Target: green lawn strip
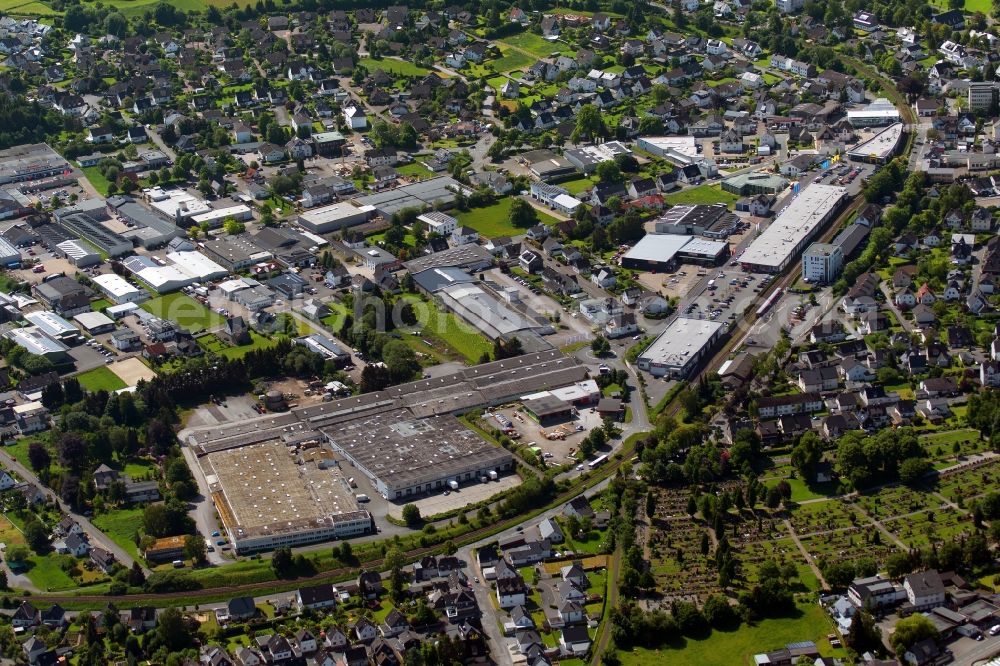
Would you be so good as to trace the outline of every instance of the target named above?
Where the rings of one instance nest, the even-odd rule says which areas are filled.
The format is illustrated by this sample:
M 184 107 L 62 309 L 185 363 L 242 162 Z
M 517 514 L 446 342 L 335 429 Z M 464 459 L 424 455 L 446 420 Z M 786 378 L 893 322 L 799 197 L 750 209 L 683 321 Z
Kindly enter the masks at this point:
M 401 76 L 424 76 L 430 71 L 413 63 L 408 61 L 391 58 L 373 59 L 375 58 L 362 58 L 358 62 L 371 72 L 381 69 L 388 74 L 393 74 Z
M 99 299 L 91 302 L 91 310 L 96 312 L 100 312 L 105 308 L 109 307 L 113 304 L 109 300 L 105 299 Z
M 460 212 L 455 216 L 460 224 L 473 228 L 482 236 L 488 238 L 500 236 L 515 236 L 524 234 L 526 230 L 509 223 L 508 219 L 513 198 L 508 197 L 491 206 Z M 541 211 L 537 211 L 540 224 L 551 225 L 557 223 L 557 219 Z
M 96 165 L 91 167 L 84 167 L 81 169 L 86 177 L 97 191 L 104 196 L 108 196 L 108 188 L 110 183 L 100 171 Z
M 533 63 L 532 59 L 522 52 L 501 44 L 500 48 L 502 56 L 491 63 L 493 70 L 499 72 L 509 72 L 527 67 Z
M 134 535 L 139 531 L 142 525 L 143 509 L 119 509 L 96 515 L 92 519 L 93 524 L 130 555 L 137 560 L 141 559 L 137 546 L 133 539 Z
M 680 647 L 668 647 L 658 650 L 648 650 L 640 648 L 618 652 L 623 664 L 627 666 L 657 666 L 666 663 L 676 666 L 730 666 L 734 664 L 752 663 L 752 655 L 784 647 L 788 643 L 810 640 L 814 641 L 823 656 L 846 656 L 845 650 L 832 648 L 826 638 L 833 628 L 831 621 L 820 606 L 812 600 L 797 603 L 796 612 L 788 618 L 765 619 L 753 625 L 741 625 L 738 629 L 729 631 L 714 631 L 706 638 L 682 639 L 678 642 Z
M 429 169 L 421 163 L 416 162 L 395 168 L 402 175 L 421 178 L 430 178 L 433 174 Z
M 52 591 L 60 591 L 73 589 L 78 587 L 76 582 L 65 572 L 59 567 L 64 558 L 74 559 L 70 556 L 62 556 L 51 553 L 46 555 L 33 555 L 28 559 L 29 565 L 25 574 L 39 590 Z
M 110 392 L 127 387 L 126 383 L 106 366 L 101 366 L 78 375 L 76 377 L 84 389 L 91 392 L 96 392 L 103 390 Z
M 225 320 L 222 316 L 186 295 L 181 293 L 174 293 L 152 299 L 141 304 L 142 308 L 158 317 L 174 321 L 193 332 L 222 326 Z
M 681 204 L 709 204 L 722 203 L 732 208 L 739 197 L 730 193 L 723 191 L 719 185 L 706 185 L 685 189 L 677 193 L 666 195 L 665 200 L 672 205 Z
M 320 320 L 323 325 L 333 333 L 337 334 L 341 331 L 346 321 L 346 317 L 349 313 L 346 307 L 341 303 L 337 301 L 330 301 L 325 304 L 331 313 Z
M 405 295 L 402 297 L 413 302 L 418 321 L 422 325 L 421 336 L 426 337 L 432 336 L 446 344 L 471 363 L 477 362 L 484 352 L 488 353 L 492 351 L 492 343 L 476 331 L 468 324 L 459 320 L 454 314 L 442 312 L 434 303 L 424 301 L 417 296 L 411 295 Z

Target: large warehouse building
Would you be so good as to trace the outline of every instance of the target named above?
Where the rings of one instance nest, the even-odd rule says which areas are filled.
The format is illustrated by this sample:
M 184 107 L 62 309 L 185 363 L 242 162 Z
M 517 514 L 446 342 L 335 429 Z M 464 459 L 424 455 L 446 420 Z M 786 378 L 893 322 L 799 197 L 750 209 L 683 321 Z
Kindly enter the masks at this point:
M 729 257 L 729 247 L 728 243 L 700 238 L 689 235 L 670 233 L 645 234 L 622 258 L 622 267 L 636 270 L 657 271 L 671 271 L 680 263 L 688 263 L 709 266 L 715 266 L 724 262 Z
M 822 184 L 812 184 L 801 191 L 764 231 L 750 244 L 740 258 L 744 270 L 772 273 L 777 273 L 786 268 L 795 256 L 804 249 L 818 229 L 835 215 L 846 198 L 846 188 Z
M 347 202 L 340 202 L 304 211 L 298 218 L 298 224 L 309 231 L 320 234 L 336 231 L 358 225 L 367 221 L 374 215 L 375 209 L 370 206 L 357 207 Z
M 490 471 L 505 472 L 514 468 L 512 455 L 484 441 L 455 418 L 455 414 L 483 406 L 500 404 L 523 395 L 573 385 L 586 379 L 587 367 L 554 349 L 463 369 L 450 375 L 403 384 L 386 389 L 249 420 L 189 430 L 185 440 L 197 456 L 213 491 L 213 499 L 222 514 L 233 511 L 229 525 L 243 526 L 244 534 L 233 528 L 234 546 L 240 552 L 332 538 L 317 534 L 318 526 L 277 535 L 275 527 L 264 535 L 265 506 L 281 511 L 286 502 L 299 509 L 299 518 L 315 520 L 317 516 L 303 511 L 305 489 L 284 489 L 302 483 L 298 472 L 311 473 L 306 462 L 289 464 L 278 454 L 281 449 L 303 449 L 317 439 L 330 459 L 335 451 L 355 465 L 387 499 L 402 502 L 453 482 L 479 484 L 479 478 Z M 342 497 L 328 516 L 351 516 L 354 506 Z M 317 492 L 340 494 L 339 489 L 316 482 Z M 326 466 L 325 475 L 337 478 L 340 471 Z M 225 461 L 219 463 L 218 452 L 233 451 Z M 361 525 L 350 517 L 351 525 L 339 529 L 350 530 Z M 218 476 L 220 466 L 232 470 Z M 271 488 L 279 489 L 272 499 Z M 267 445 L 259 450 L 245 448 Z
M 697 319 L 678 317 L 666 327 L 657 338 L 637 359 L 638 367 L 656 377 L 684 378 L 688 376 L 721 336 L 725 328 L 723 323 L 705 319 Z

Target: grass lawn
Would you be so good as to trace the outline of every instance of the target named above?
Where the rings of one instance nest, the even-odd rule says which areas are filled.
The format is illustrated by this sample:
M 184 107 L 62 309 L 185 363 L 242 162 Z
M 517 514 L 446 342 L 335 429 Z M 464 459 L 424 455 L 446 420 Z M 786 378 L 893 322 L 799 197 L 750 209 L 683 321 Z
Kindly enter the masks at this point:
M 93 166 L 91 167 L 85 167 L 81 169 L 86 177 L 98 192 L 107 197 L 110 183 L 99 170 L 97 166 Z
M 127 387 L 126 383 L 106 366 L 102 366 L 78 375 L 77 378 L 84 389 L 94 393 L 103 390 L 110 392 Z
M 732 208 L 739 197 L 730 193 L 722 191 L 720 186 L 707 184 L 686 189 L 676 193 L 665 196 L 667 202 L 673 205 L 680 204 L 708 204 L 723 203 Z
M 175 321 L 183 327 L 193 331 L 218 327 L 224 324 L 224 318 L 183 293 L 175 293 L 159 297 L 142 303 L 140 307 L 161 318 Z
M 31 469 L 31 465 L 28 456 L 28 449 L 31 443 L 36 441 L 40 441 L 46 444 L 53 459 L 57 457 L 52 447 L 48 445 L 48 438 L 46 432 L 39 435 L 33 435 L 26 437 L 20 437 L 3 448 L 4 452 L 29 469 Z
M 559 183 L 558 186 L 567 190 L 570 194 L 575 195 L 592 187 L 596 183 L 596 179 L 593 179 L 584 177 Z
M 321 323 L 334 333 L 339 333 L 346 322 L 346 318 L 349 313 L 347 309 L 342 303 L 335 301 L 331 301 L 326 304 L 331 313 L 322 319 Z
M 454 349 L 461 356 L 471 363 L 477 363 L 484 352 L 488 353 L 492 352 L 492 343 L 466 323 L 460 320 L 453 314 L 444 312 L 438 309 L 436 305 L 422 300 L 418 296 L 408 295 L 403 297 L 413 301 L 418 323 L 422 326 L 421 338 L 433 337 Z
M 232 346 L 224 342 L 213 334 L 206 334 L 200 336 L 196 339 L 200 346 L 205 350 L 230 359 L 240 358 L 249 352 L 258 349 L 266 348 L 275 344 L 275 342 L 269 338 L 251 330 L 250 334 L 252 341 L 249 345 Z
M 516 47 L 534 54 L 539 57 L 547 57 L 554 53 L 567 53 L 571 52 L 567 46 L 559 42 L 551 42 L 533 33 L 527 32 L 523 32 L 518 34 L 502 38 L 498 41 L 505 44 Z
M 431 171 L 425 167 L 422 163 L 416 162 L 398 167 L 395 168 L 400 174 L 411 177 L 424 178 L 428 178 L 433 175 Z
M 142 524 L 143 509 L 136 509 L 120 509 L 94 516 L 92 522 L 99 529 L 134 558 L 141 559 L 136 545 L 132 537 L 140 528 Z
M 800 477 L 788 478 L 782 480 L 787 481 L 791 489 L 791 500 L 794 502 L 801 502 L 806 500 L 830 497 L 840 494 L 841 490 L 837 484 L 831 483 L 817 484 L 807 485 Z M 777 485 L 777 481 L 773 484 L 769 483 L 766 485 Z
M 11 521 L 4 516 L 0 515 L 0 543 L 7 545 L 23 545 L 25 541 L 23 534 Z
M 91 302 L 91 310 L 96 312 L 100 312 L 105 308 L 109 307 L 113 304 L 109 300 L 105 299 L 99 299 Z
M 424 76 L 430 71 L 409 61 L 392 58 L 375 59 L 371 58 L 361 58 L 358 63 L 367 68 L 371 72 L 380 69 L 389 74 L 393 74 L 403 76 Z
M 797 613 L 792 617 L 777 619 L 766 619 L 752 626 L 742 625 L 736 631 L 714 631 L 706 638 L 680 640 L 679 646 L 655 650 L 635 649 L 630 652 L 618 652 L 625 666 L 652 666 L 667 663 L 677 666 L 687 665 L 696 666 L 731 666 L 735 664 L 750 664 L 754 654 L 783 647 L 789 643 L 808 640 L 815 641 L 822 656 L 846 656 L 842 649 L 833 649 L 825 638 L 832 630 L 832 623 L 817 603 L 808 601 L 797 604 Z
M 499 44 L 502 56 L 491 63 L 493 70 L 497 72 L 508 72 L 525 68 L 533 64 L 533 60 L 528 56 L 522 52 L 511 48 L 503 44 Z
M 527 230 L 511 225 L 508 220 L 510 208 L 513 198 L 508 197 L 493 205 L 458 213 L 456 218 L 460 224 L 468 226 L 479 232 L 481 236 L 488 238 L 500 236 L 513 236 L 522 234 Z M 550 225 L 555 224 L 559 220 L 536 209 L 539 223 Z
M 61 557 L 54 554 L 49 554 L 44 556 L 34 555 L 28 559 L 28 568 L 25 573 L 35 586 L 44 591 L 66 590 L 78 587 L 77 583 L 65 572 L 59 566 Z
M 121 471 L 125 474 L 133 478 L 149 476 L 156 472 L 157 467 L 151 460 L 140 458 L 129 458 L 126 462 L 123 469 Z

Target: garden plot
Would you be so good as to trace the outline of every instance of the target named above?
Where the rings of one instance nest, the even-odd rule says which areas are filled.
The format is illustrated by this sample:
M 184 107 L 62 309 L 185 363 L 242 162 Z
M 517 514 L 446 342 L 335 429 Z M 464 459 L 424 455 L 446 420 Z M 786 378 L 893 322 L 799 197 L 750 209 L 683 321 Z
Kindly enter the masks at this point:
M 867 522 L 862 516 L 839 500 L 833 500 L 800 505 L 791 513 L 790 520 L 792 526 L 799 536 L 841 529 L 847 529 Z
M 874 494 L 861 496 L 857 501 L 860 507 L 873 518 L 882 520 L 888 518 L 892 518 L 923 510 L 937 508 L 943 506 L 943 502 L 929 493 L 914 490 L 906 486 L 893 486 L 883 488 Z
M 995 489 L 1000 485 L 1000 459 L 994 459 L 981 465 L 960 470 L 947 474 L 939 479 L 936 490 L 951 501 L 958 503 L 965 502 L 972 498 L 982 495 Z
M 974 531 L 971 519 L 966 512 L 948 506 L 938 509 L 930 509 L 916 514 L 885 520 L 882 524 L 911 548 L 920 548 L 955 540 L 962 535 L 970 536 Z

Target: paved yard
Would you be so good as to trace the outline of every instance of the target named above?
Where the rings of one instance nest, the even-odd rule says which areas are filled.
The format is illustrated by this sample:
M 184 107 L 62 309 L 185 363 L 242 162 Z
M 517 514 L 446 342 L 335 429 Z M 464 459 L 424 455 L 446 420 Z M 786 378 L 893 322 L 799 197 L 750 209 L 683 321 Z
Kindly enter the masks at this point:
M 419 509 L 422 516 L 430 516 L 446 512 L 485 500 L 500 492 L 513 488 L 521 483 L 521 479 L 515 474 L 509 474 L 496 481 L 492 481 L 488 483 L 472 482 L 462 485 L 458 491 L 451 491 L 447 496 L 441 492 L 413 502 Z M 403 504 L 391 504 L 388 514 L 396 518 L 401 518 Z

